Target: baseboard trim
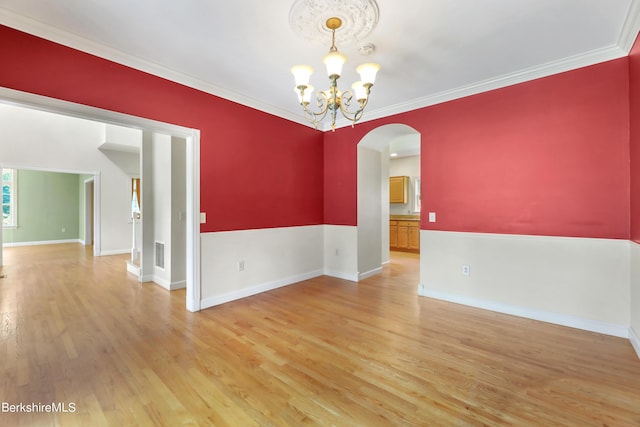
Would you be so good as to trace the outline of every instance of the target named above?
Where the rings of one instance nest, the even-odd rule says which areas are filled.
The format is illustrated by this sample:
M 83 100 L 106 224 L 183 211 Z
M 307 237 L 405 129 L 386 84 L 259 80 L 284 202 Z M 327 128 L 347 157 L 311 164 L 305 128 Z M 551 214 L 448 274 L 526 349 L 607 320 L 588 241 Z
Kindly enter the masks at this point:
M 118 255 L 125 254 L 129 254 L 131 253 L 131 249 L 119 249 L 121 250 L 117 250 L 101 251 L 99 255 L 100 256 Z
M 175 290 L 182 289 L 186 288 L 186 280 L 184 280 L 180 281 L 172 282 L 170 285 L 170 289 L 171 291 Z
M 629 339 L 639 359 L 640 357 L 640 338 L 632 327 L 629 327 L 629 332 L 628 330 L 629 338 Z
M 27 246 L 46 245 L 53 244 L 76 243 L 82 243 L 81 239 L 68 239 L 64 240 L 56 240 L 36 241 L 26 242 L 4 243 L 1 245 L 4 247 L 12 247 Z
M 358 282 L 358 275 L 359 274 L 355 273 L 356 274 L 343 272 L 327 269 L 324 270 L 324 275 L 341 279 L 354 282 Z
M 629 338 L 629 330 L 628 325 L 623 325 L 582 318 L 574 316 L 544 311 L 518 306 L 514 306 L 497 302 L 477 299 L 465 296 L 426 289 L 423 284 L 419 286 L 419 294 L 423 296 L 455 303 L 497 312 L 545 322 L 579 329 L 624 338 Z
M 128 272 L 133 274 L 137 277 L 141 276 L 140 275 L 140 267 L 129 260 L 126 261 L 127 269 Z
M 323 275 L 323 270 L 316 270 L 310 272 L 284 278 L 264 283 L 254 286 L 202 299 L 201 302 L 201 309 L 205 309 L 211 307 L 247 297 L 265 292 Z
M 365 279 L 376 275 L 382 273 L 383 269 L 382 267 L 379 267 L 363 273 L 359 273 L 358 277 L 358 281 L 364 280 Z
M 155 275 L 152 275 L 152 279 L 151 281 L 158 285 L 167 290 L 171 290 L 171 287 L 170 282 Z
M 144 283 L 153 282 L 154 280 L 154 276 L 152 275 L 141 275 L 143 276 L 139 276 L 139 282 Z

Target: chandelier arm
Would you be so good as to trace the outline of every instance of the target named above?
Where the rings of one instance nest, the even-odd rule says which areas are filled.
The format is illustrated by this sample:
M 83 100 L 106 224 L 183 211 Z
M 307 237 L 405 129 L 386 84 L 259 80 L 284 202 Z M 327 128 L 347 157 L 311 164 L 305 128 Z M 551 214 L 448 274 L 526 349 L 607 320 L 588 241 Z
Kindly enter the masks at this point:
M 346 90 L 348 91 L 343 92 L 342 99 L 343 101 L 340 105 L 340 110 L 343 116 L 348 120 L 352 122 L 352 127 L 362 118 L 365 108 L 368 102 L 368 97 L 363 100 L 358 100 L 359 108 L 355 111 L 349 110 L 350 104 L 353 98 L 353 94 L 351 90 Z
M 310 109 L 304 109 L 305 118 L 317 128 L 317 126 L 326 116 L 329 110 L 325 108 L 325 110 L 317 113 L 309 110 Z
M 319 108 L 319 112 L 315 112 L 309 109 L 308 103 L 301 103 L 306 120 L 313 124 L 316 129 L 318 128 L 318 124 L 325 118 L 329 110 L 329 102 L 327 96 L 323 92 L 319 92 L 316 96 L 317 107 Z

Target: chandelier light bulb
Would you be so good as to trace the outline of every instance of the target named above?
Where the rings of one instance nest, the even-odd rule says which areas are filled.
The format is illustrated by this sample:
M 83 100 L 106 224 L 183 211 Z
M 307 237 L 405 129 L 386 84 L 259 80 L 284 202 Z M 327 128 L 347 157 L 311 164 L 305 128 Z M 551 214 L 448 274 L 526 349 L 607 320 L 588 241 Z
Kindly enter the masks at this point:
M 361 81 L 356 81 L 352 86 L 356 100 L 361 101 L 365 101 L 368 97 L 367 88 L 363 85 Z
M 292 66 L 291 71 L 294 77 L 296 83 L 296 87 L 304 86 L 305 87 L 309 86 L 310 77 L 313 72 L 313 68 L 309 66 L 305 65 L 297 65 L 293 67 Z
M 373 63 L 366 63 L 360 65 L 356 68 L 356 72 L 360 75 L 362 84 L 364 85 L 368 84 L 373 85 L 375 82 L 376 75 L 380 68 L 379 64 Z
M 342 73 L 343 66 L 347 59 L 345 55 L 337 51 L 332 51 L 323 57 L 323 62 L 326 66 L 328 77 L 335 76 L 339 77 Z
M 306 103 L 307 104 L 310 102 L 312 94 L 315 88 L 311 85 L 309 85 L 304 89 L 303 93 L 299 87 L 294 88 L 294 90 L 298 97 L 299 102 L 302 104 Z

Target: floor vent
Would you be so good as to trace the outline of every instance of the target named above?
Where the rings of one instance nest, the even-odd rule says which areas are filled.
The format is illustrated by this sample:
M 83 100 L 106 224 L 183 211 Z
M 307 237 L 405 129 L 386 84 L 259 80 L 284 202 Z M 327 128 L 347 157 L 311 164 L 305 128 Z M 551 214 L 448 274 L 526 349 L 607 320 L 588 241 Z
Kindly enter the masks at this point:
M 163 242 L 157 242 L 156 240 L 155 245 L 155 266 L 159 268 L 164 269 L 165 263 L 165 257 L 164 253 L 165 245 Z

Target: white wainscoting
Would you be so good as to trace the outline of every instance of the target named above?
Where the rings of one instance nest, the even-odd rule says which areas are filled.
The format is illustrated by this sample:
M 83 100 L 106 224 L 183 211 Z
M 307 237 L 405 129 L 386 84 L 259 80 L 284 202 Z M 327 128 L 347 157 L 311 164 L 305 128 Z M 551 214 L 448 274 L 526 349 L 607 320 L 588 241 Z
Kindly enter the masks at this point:
M 628 240 L 509 235 L 421 230 L 421 265 L 420 294 L 467 305 L 626 338 L 629 334 L 630 316 L 630 253 Z M 462 274 L 462 266 L 469 266 L 470 275 Z
M 308 226 L 205 233 L 201 234 L 201 308 L 205 308 L 270 290 L 322 275 L 324 263 L 324 225 Z
M 635 331 L 633 327 L 629 328 L 629 339 L 635 351 L 639 358 L 640 358 L 640 338 L 638 335 Z
M 359 280 L 358 267 L 358 235 L 356 226 L 324 225 L 324 274 L 328 276 L 336 277 L 355 282 Z

